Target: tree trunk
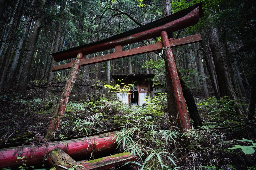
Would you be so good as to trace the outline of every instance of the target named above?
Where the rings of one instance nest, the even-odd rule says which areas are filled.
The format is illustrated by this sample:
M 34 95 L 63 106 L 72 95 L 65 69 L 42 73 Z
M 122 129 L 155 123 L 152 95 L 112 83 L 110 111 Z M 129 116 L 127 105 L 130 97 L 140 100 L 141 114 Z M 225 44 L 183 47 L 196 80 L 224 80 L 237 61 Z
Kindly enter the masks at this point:
M 7 1 L 8 0 L 0 0 L 0 23 L 1 23 L 3 19 L 3 14 L 4 14 L 6 9 L 5 4 Z M 2 24 L 3 24 L 4 23 L 2 23 Z
M 203 59 L 205 60 L 206 67 L 208 72 L 210 76 L 211 84 L 214 91 L 214 93 L 217 99 L 221 99 L 220 98 L 219 90 L 216 78 L 216 73 L 212 58 L 212 57 L 210 54 L 209 56 L 210 52 L 208 49 L 206 45 L 202 45 L 203 57 L 204 55 Z
M 56 25 L 57 29 L 56 32 L 55 43 L 53 53 L 56 53 L 58 50 L 60 37 L 61 25 L 59 21 L 58 20 Z M 54 75 L 52 71 L 51 70 L 52 66 L 57 64 L 56 63 L 56 61 L 55 63 L 53 56 L 51 59 L 49 72 L 50 72 L 48 77 L 48 81 L 47 81 L 48 83 L 52 82 L 53 78 L 53 74 Z
M 227 96 L 231 99 L 236 101 L 234 102 L 237 102 L 237 97 L 234 90 L 233 83 L 232 83 L 229 71 L 228 65 L 226 60 L 225 55 L 221 46 L 218 35 L 217 29 L 212 27 L 211 30 L 211 38 L 210 47 L 212 52 L 216 70 L 217 80 L 218 78 L 218 84 L 221 98 L 222 97 Z M 235 108 L 237 113 L 242 114 L 241 110 L 240 110 L 237 105 Z
M 27 32 L 31 23 L 30 18 L 27 18 L 27 19 L 24 25 L 24 31 L 22 37 L 19 42 L 18 47 L 17 46 L 16 50 L 13 60 L 9 73 L 8 77 L 7 78 L 7 87 L 8 89 L 11 85 L 12 80 L 16 69 L 18 64 L 19 59 L 22 47 L 23 47 L 23 44 L 27 35 Z
M 132 57 L 129 57 L 129 74 L 132 74 L 133 72 L 132 61 Z M 132 45 L 130 45 L 130 49 L 132 49 Z
M 36 45 L 39 35 L 41 28 L 41 22 L 39 20 L 35 22 L 34 28 L 32 34 L 30 36 L 29 42 L 28 44 L 29 50 L 25 59 L 25 62 L 22 71 L 19 81 L 18 90 L 19 93 L 24 94 L 26 93 L 27 88 L 30 74 L 30 70 L 36 47 Z
M 57 21 L 56 24 L 56 28 L 57 28 L 56 32 L 55 43 L 53 53 L 56 53 L 58 51 L 60 38 L 61 32 L 61 25 L 60 21 Z M 56 64 L 56 63 L 52 57 L 50 64 L 50 67 L 47 80 L 47 83 L 51 83 L 51 82 L 53 79 L 54 74 L 53 73 L 51 70 L 52 66 Z M 60 9 L 60 13 L 59 14 L 61 15 L 65 9 L 66 5 L 66 0 L 64 0 L 62 5 Z
M 200 73 L 202 81 L 203 86 L 204 96 L 205 98 L 209 98 L 209 94 L 207 85 L 206 78 L 204 70 L 204 67 L 202 61 L 202 57 L 200 53 L 198 51 L 197 56 L 198 62 L 197 60 L 198 65 L 198 69 Z
M 110 84 L 111 74 L 110 76 L 111 70 L 111 65 L 110 61 L 111 60 L 107 61 L 107 83 Z
M 3 42 L 0 49 L 0 58 L 3 58 L 4 50 L 7 43 L 7 40 L 11 32 L 13 32 L 14 28 L 13 30 L 13 25 L 15 21 L 15 17 L 20 3 L 20 0 L 17 0 L 14 11 L 13 10 L 13 15 L 11 19 L 9 25 L 8 23 L 8 28 L 5 34 L 4 33 Z
M 189 113 L 190 118 L 193 120 L 193 124 L 195 128 L 199 128 L 197 127 L 202 126 L 202 121 L 199 114 L 193 95 L 185 81 L 183 80 L 182 76 L 179 71 L 178 73 L 179 77 L 182 88 L 183 94 L 186 101 L 186 103 Z
M 253 67 L 254 69 L 253 74 L 251 88 L 252 86 L 251 95 L 249 106 L 249 112 L 248 119 L 251 120 L 252 120 L 255 115 L 255 111 L 256 99 L 256 56 L 254 56 Z M 254 51 L 254 55 L 256 55 L 256 51 Z
M 8 50 L 7 56 L 5 58 L 4 67 L 3 68 L 1 77 L 0 82 L 0 91 L 1 91 L 3 87 L 2 86 L 5 79 L 9 64 L 13 49 L 13 47 L 11 46 L 9 46 L 7 52 Z
M 162 0 L 162 11 L 163 11 L 162 15 L 163 17 L 171 15 L 172 11 L 171 3 L 170 0 Z

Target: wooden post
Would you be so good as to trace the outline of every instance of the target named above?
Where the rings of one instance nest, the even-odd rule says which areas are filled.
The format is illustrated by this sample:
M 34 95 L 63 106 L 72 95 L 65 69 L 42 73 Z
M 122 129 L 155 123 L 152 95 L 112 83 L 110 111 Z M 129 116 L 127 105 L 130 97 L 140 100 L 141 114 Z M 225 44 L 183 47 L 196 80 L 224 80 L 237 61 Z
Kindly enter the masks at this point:
M 69 77 L 66 83 L 65 87 L 63 91 L 60 99 L 55 112 L 53 116 L 46 134 L 45 139 L 49 139 L 52 137 L 52 133 L 56 130 L 58 129 L 59 125 L 67 104 L 69 96 L 70 96 L 72 89 L 73 85 L 74 85 L 79 68 L 80 62 L 83 57 L 83 55 L 82 53 L 78 53 L 76 60 L 74 61 L 73 66 L 69 75 Z
M 166 31 L 162 31 L 161 34 L 162 42 L 166 52 L 166 59 L 171 82 L 173 85 L 173 89 L 175 100 L 176 105 L 181 123 L 181 126 L 183 130 L 187 130 L 191 128 L 190 125 L 190 123 L 187 111 L 183 94 L 176 66 L 171 48 L 170 42 L 169 42 L 167 33 Z

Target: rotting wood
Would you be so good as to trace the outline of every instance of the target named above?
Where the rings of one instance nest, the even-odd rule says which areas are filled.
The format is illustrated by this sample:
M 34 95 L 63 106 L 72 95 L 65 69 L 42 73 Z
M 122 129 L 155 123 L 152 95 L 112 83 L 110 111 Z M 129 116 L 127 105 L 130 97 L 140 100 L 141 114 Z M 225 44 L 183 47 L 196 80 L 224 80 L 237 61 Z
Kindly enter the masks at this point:
M 66 170 L 67 169 L 76 167 L 77 163 L 74 159 L 73 159 L 66 153 L 61 149 L 59 148 L 57 148 L 48 153 L 47 160 L 49 165 L 50 164 L 53 168 L 53 166 L 58 170 L 62 170 L 64 166 Z
M 118 166 L 123 164 L 127 162 L 134 161 L 138 160 L 136 156 L 129 155 L 131 154 L 128 152 L 124 152 L 126 153 L 122 153 L 110 156 L 97 159 L 89 161 L 83 161 L 79 162 L 79 165 L 81 165 L 85 167 L 86 169 L 91 170 L 103 170 Z
M 72 168 L 79 170 L 103 170 L 118 166 L 130 161 L 136 161 L 138 157 L 130 155 L 130 153 L 128 152 L 121 153 L 109 156 L 96 159 L 88 161 L 87 160 L 79 161 L 77 162 L 61 149 L 58 148 L 48 153 L 48 161 L 51 166 L 54 166 L 55 169 L 60 170 Z

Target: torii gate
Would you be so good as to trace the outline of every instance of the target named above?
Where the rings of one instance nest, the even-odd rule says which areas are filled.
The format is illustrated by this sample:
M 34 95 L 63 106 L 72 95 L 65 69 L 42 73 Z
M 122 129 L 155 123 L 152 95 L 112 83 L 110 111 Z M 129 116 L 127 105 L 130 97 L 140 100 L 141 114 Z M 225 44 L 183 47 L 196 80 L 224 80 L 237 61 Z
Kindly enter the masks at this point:
M 195 5 L 171 15 L 143 26 L 121 34 L 99 41 L 52 54 L 54 60 L 58 62 L 66 59 L 77 58 L 73 61 L 65 64 L 52 66 L 52 71 L 56 71 L 65 69 L 72 68 L 68 79 L 64 89 L 52 120 L 50 124 L 45 138 L 50 138 L 53 131 L 57 130 L 66 107 L 73 85 L 75 82 L 76 76 L 80 66 L 82 66 L 96 63 L 139 54 L 151 52 L 164 49 L 166 53 L 166 60 L 173 89 L 176 105 L 181 123 L 182 129 L 185 130 L 190 129 L 190 123 L 181 86 L 180 83 L 171 47 L 183 45 L 201 41 L 201 36 L 198 34 L 190 36 L 184 38 L 174 39 L 173 38 L 169 39 L 167 33 L 174 32 L 195 24 L 199 21 L 199 18 L 203 16 L 202 5 L 201 3 Z M 161 36 L 162 41 L 158 41 L 157 43 L 128 50 L 122 51 L 122 46 L 125 45 L 135 43 L 144 40 L 157 37 Z M 86 55 L 107 50 L 114 48 L 116 52 L 87 59 L 83 58 L 83 55 Z
M 183 45 L 195 42 L 201 41 L 200 35 L 198 34 L 178 39 L 168 39 L 167 32 L 173 32 L 193 25 L 197 23 L 199 18 L 203 16 L 202 8 L 202 4 L 197 4 L 186 9 L 161 19 L 132 30 L 106 39 L 101 41 L 73 48 L 52 54 L 56 62 L 67 59 L 76 58 L 75 61 L 65 64 L 53 66 L 52 71 L 54 71 L 72 68 L 68 79 L 55 112 L 51 121 L 45 138 L 47 139 L 51 137 L 53 131 L 57 130 L 64 112 L 78 71 L 80 66 L 111 60 L 115 59 L 164 49 L 166 53 L 166 61 L 173 89 L 176 105 L 183 130 L 190 129 L 190 123 L 176 67 L 171 47 Z M 93 151 L 106 152 L 116 147 L 113 137 L 114 133 L 110 133 L 107 137 L 93 137 L 67 141 L 51 143 L 45 146 L 30 146 L 19 148 L 0 149 L 0 168 L 20 166 L 23 163 L 30 164 L 41 163 L 45 158 L 45 153 L 61 167 L 60 162 L 64 160 L 68 162 L 68 166 L 79 166 L 83 165 L 84 169 L 106 169 L 123 163 L 129 161 L 135 161 L 136 157 L 132 156 L 128 153 L 117 154 L 116 156 L 105 157 L 92 163 L 87 161 L 77 162 L 73 160 L 70 156 L 83 156 Z M 147 39 L 156 37 L 161 35 L 162 41 L 157 42 L 157 43 L 124 51 L 122 51 L 122 45 L 126 45 Z M 116 52 L 88 59 L 84 59 L 82 55 L 86 55 L 114 48 Z M 17 156 L 22 157 L 19 160 Z

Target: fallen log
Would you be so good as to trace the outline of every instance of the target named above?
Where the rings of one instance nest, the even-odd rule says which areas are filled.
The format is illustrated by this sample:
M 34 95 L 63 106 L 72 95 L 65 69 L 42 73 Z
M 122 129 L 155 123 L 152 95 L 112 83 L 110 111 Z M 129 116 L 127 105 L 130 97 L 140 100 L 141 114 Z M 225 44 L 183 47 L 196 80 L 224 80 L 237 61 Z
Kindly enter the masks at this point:
M 42 165 L 45 162 L 46 154 L 55 149 L 60 148 L 73 158 L 76 159 L 84 159 L 89 158 L 92 154 L 96 156 L 99 155 L 106 155 L 112 152 L 117 146 L 115 142 L 114 136 L 117 132 L 105 133 L 100 135 L 82 138 L 78 139 L 68 140 L 56 142 L 46 143 L 40 146 L 30 145 L 11 148 L 0 149 L 0 168 L 14 168 L 20 166 L 24 164 L 30 166 Z
M 48 155 L 48 160 L 51 166 L 58 170 L 69 169 L 71 168 L 79 170 L 102 170 L 107 169 L 121 165 L 127 162 L 134 161 L 138 160 L 136 156 L 132 156 L 129 152 L 121 153 L 101 158 L 88 161 L 84 160 L 85 161 L 79 161 L 77 162 L 73 159 L 66 153 L 62 150 L 58 148 L 56 149 L 51 151 Z
M 80 162 L 79 165 L 81 165 L 85 167 L 84 169 L 91 170 L 103 170 L 107 169 L 121 165 L 122 165 L 127 162 L 134 161 L 138 160 L 136 156 L 129 155 L 131 154 L 128 152 L 125 153 L 122 153 L 110 156 L 97 159 L 89 161 Z

